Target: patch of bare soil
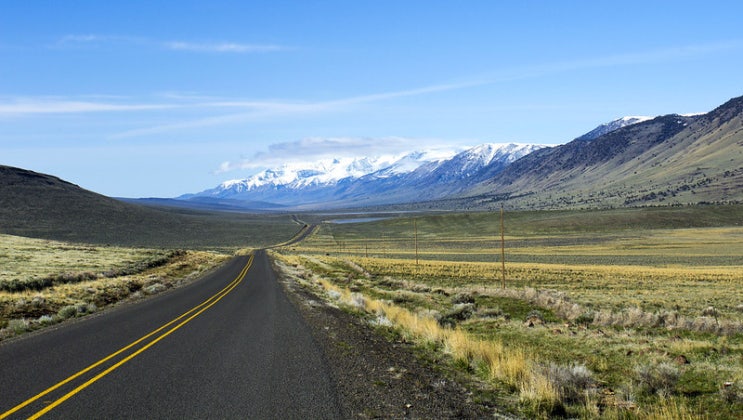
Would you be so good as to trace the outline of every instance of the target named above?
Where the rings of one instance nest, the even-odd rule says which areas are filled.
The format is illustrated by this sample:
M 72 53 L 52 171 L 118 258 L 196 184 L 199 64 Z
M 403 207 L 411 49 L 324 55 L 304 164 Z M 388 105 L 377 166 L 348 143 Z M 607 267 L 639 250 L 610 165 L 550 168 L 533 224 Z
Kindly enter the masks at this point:
M 450 375 L 443 375 L 429 359 L 428 363 L 415 346 L 392 334 L 386 336 L 376 330 L 361 317 L 328 304 L 307 288 L 284 276 L 277 270 L 286 290 L 311 329 L 316 340 L 323 349 L 335 383 L 340 401 L 347 418 L 491 418 L 497 415 L 494 409 L 473 400 L 473 394 Z

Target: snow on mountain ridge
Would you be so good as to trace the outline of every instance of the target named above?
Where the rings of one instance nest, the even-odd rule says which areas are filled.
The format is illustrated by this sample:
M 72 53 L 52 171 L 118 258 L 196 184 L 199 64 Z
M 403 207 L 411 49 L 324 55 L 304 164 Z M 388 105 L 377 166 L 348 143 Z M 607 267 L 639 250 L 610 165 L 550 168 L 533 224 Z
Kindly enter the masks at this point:
M 488 143 L 470 148 L 462 147 L 457 148 L 421 150 L 394 155 L 385 155 L 374 157 L 349 157 L 324 159 L 313 162 L 287 163 L 276 168 L 270 168 L 244 179 L 237 179 L 225 181 L 215 188 L 196 194 L 202 196 L 225 197 L 265 189 L 273 189 L 282 188 L 292 190 L 299 190 L 310 187 L 333 186 L 344 180 L 356 180 L 363 177 L 370 179 L 381 179 L 410 174 L 417 170 L 431 172 L 443 166 L 452 167 L 455 172 L 460 174 L 473 173 L 499 158 L 506 159 L 509 163 L 542 146 Z
M 288 163 L 276 168 L 266 169 L 248 178 L 225 181 L 216 188 L 199 193 L 199 195 L 223 196 L 227 191 L 234 194 L 252 191 L 264 187 L 272 188 L 283 187 L 291 189 L 299 189 L 311 186 L 332 186 L 345 179 L 356 179 L 369 174 L 387 170 L 389 175 L 409 173 L 425 163 L 445 159 L 454 155 L 456 151 L 451 151 L 431 150 L 433 151 L 419 151 L 396 155 L 385 155 L 376 157 L 350 158 L 349 157 L 325 159 L 313 162 Z
M 577 138 L 580 140 L 593 140 L 601 136 L 630 125 L 636 124 L 650 120 L 656 117 L 644 116 L 624 116 L 626 117 L 619 118 L 610 122 L 602 124 L 589 132 Z
M 475 171 L 496 161 L 503 163 L 510 163 L 544 146 L 536 145 L 528 145 L 511 143 L 509 144 L 503 144 L 487 143 L 472 148 L 457 156 L 456 161 L 460 168 L 457 172 L 466 173 L 475 170 Z

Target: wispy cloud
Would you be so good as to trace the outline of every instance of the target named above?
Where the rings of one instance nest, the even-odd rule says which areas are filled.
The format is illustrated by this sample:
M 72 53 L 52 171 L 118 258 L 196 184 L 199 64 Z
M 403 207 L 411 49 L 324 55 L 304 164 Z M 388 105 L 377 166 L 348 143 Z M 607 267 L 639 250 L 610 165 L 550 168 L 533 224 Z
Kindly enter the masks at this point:
M 245 118 L 246 112 L 252 115 L 302 113 L 317 109 L 319 105 L 287 102 L 226 100 L 222 98 L 167 95 L 163 97 L 167 101 L 149 101 L 145 98 L 139 103 L 130 103 L 131 98 L 108 95 L 86 95 L 82 101 L 79 97 L 0 97 L 0 115 L 15 116 L 42 114 L 62 114 L 108 112 L 152 111 L 179 109 L 241 109 L 242 113 L 223 115 L 197 120 L 196 126 L 206 126 Z M 173 124 L 171 128 L 187 128 L 191 126 L 187 123 Z
M 87 34 L 83 35 L 81 34 L 75 34 L 73 35 L 66 35 L 59 39 L 58 43 L 85 43 L 97 41 L 101 39 L 101 35 Z
M 411 97 L 472 88 L 548 76 L 561 73 L 596 68 L 638 65 L 694 59 L 698 59 L 714 53 L 727 52 L 743 48 L 743 41 L 733 40 L 723 42 L 672 47 L 661 49 L 547 63 L 533 66 L 505 69 L 465 81 L 434 84 L 423 87 L 360 95 L 324 101 L 306 102 L 283 102 L 221 101 L 211 102 L 209 106 L 221 106 L 246 109 L 246 112 L 237 113 L 133 130 L 115 135 L 118 138 L 131 137 L 187 128 L 194 128 L 252 121 L 264 118 L 271 118 L 348 109 L 353 106 L 390 100 L 405 97 Z
M 212 108 L 238 109 L 242 111 L 208 117 L 194 119 L 124 131 L 111 135 L 109 139 L 123 139 L 182 130 L 208 127 L 262 120 L 270 118 L 283 117 L 294 115 L 304 115 L 319 112 L 327 109 L 327 106 L 321 103 L 316 103 L 256 101 L 208 101 L 210 102 L 192 103 L 188 107 L 205 109 Z
M 434 153 L 438 150 L 444 155 L 449 156 L 455 151 L 460 151 L 461 148 L 453 147 L 451 140 L 392 137 L 373 138 L 367 137 L 330 137 L 326 138 L 313 137 L 295 141 L 278 143 L 270 145 L 267 151 L 256 152 L 252 157 L 233 161 L 224 161 L 213 174 L 218 174 L 238 170 L 266 168 L 278 166 L 289 163 L 316 161 L 324 159 L 350 157 L 375 157 L 408 153 L 417 148 L 422 144 L 426 144 L 426 149 Z
M 440 84 L 420 88 L 349 97 L 325 101 L 306 102 L 294 101 L 257 101 L 213 100 L 193 106 L 216 108 L 235 108 L 244 110 L 242 112 L 204 118 L 132 130 L 115 134 L 111 137 L 116 139 L 155 134 L 177 130 L 198 128 L 229 124 L 240 123 L 271 118 L 299 116 L 347 109 L 352 106 L 404 97 L 408 97 L 478 86 L 490 83 L 488 82 L 465 82 L 467 83 Z
M 150 42 L 146 38 L 133 36 L 118 35 L 94 34 L 71 34 L 65 35 L 57 39 L 52 45 L 53 48 L 59 48 L 63 49 L 68 48 L 81 48 L 100 47 L 113 44 L 142 44 Z
M 82 113 L 105 112 L 123 112 L 172 109 L 182 106 L 176 104 L 151 103 L 145 104 L 122 104 L 107 102 L 100 102 L 63 99 L 37 98 L 13 98 L 9 99 L 0 99 L 0 115 L 11 116 L 18 116 L 40 114 L 65 114 Z
M 137 103 L 122 103 L 107 101 L 82 101 L 71 99 L 27 98 L 4 100 L 0 97 L 0 115 L 107 112 L 154 111 L 181 108 L 188 108 L 209 110 L 209 116 L 172 122 L 150 127 L 143 127 L 113 134 L 109 138 L 118 139 L 136 137 L 187 129 L 242 123 L 267 119 L 309 115 L 344 110 L 360 105 L 392 100 L 399 98 L 421 96 L 522 80 L 587 69 L 700 59 L 710 54 L 733 51 L 743 48 L 743 41 L 733 40 L 724 42 L 681 46 L 645 51 L 547 63 L 526 67 L 505 69 L 465 81 L 434 84 L 421 87 L 360 95 L 322 101 L 283 100 L 261 101 L 173 94 L 159 98 L 165 101 L 152 101 L 142 100 Z M 282 46 L 229 43 L 208 44 L 175 41 L 167 43 L 153 43 L 174 50 L 201 52 L 230 52 L 243 53 L 281 50 Z M 106 36 L 90 34 L 64 36 L 61 41 L 70 43 L 121 42 L 153 42 L 134 37 Z M 219 109 L 232 111 L 218 116 Z
M 711 54 L 728 52 L 743 49 L 743 40 L 730 40 L 715 43 L 693 44 L 650 50 L 614 54 L 545 63 L 531 66 L 504 69 L 497 73 L 483 77 L 491 83 L 499 83 L 517 80 L 529 79 L 574 71 L 612 67 L 621 67 L 662 63 L 673 63 L 686 60 L 700 59 Z
M 177 41 L 162 43 L 162 46 L 169 50 L 214 53 L 254 53 L 280 51 L 288 48 L 282 46 L 269 44 L 245 44 L 228 42 L 216 43 L 198 43 Z
M 155 48 L 176 51 L 202 53 L 235 53 L 240 54 L 274 52 L 291 49 L 285 46 L 273 44 L 261 44 L 223 41 L 225 42 L 199 42 L 179 40 L 169 41 L 159 41 L 143 37 L 99 34 L 68 34 L 57 39 L 53 46 L 59 48 L 101 47 L 114 44 L 132 44 L 143 45 Z

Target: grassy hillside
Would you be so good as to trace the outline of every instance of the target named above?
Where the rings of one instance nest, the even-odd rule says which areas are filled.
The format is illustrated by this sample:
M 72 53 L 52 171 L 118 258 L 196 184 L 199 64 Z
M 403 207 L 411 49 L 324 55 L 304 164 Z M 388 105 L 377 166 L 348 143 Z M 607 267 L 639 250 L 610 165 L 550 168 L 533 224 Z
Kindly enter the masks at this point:
M 578 140 L 564 145 L 539 151 L 516 162 L 500 174 L 470 191 L 466 205 L 474 207 L 493 206 L 504 200 L 512 207 L 525 208 L 577 208 L 743 202 L 743 98 L 736 98 L 703 116 L 689 117 L 670 115 L 620 129 L 591 141 Z
M 197 211 L 182 209 L 155 208 L 126 203 L 91 192 L 52 176 L 0 165 L 0 233 L 30 237 L 89 243 L 140 246 L 196 248 L 255 247 L 283 242 L 294 234 L 300 227 L 287 216 L 256 215 L 236 213 Z

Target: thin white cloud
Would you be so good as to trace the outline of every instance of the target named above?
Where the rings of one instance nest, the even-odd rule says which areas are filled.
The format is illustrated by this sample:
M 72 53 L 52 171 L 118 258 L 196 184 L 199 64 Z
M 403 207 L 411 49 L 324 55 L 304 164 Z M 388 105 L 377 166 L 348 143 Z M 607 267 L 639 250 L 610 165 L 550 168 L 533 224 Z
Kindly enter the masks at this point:
M 280 116 L 301 115 L 317 112 L 327 109 L 327 106 L 321 103 L 270 102 L 254 101 L 217 101 L 192 104 L 188 106 L 195 108 L 233 108 L 242 109 L 243 112 L 232 113 L 197 119 L 124 131 L 111 135 L 109 139 L 122 139 L 169 132 L 187 129 L 210 127 L 254 121 Z
M 112 95 L 87 95 L 73 98 L 45 97 L 14 97 L 6 98 L 0 97 L 0 116 L 15 116 L 39 114 L 62 114 L 108 112 L 150 111 L 191 108 L 197 109 L 218 108 L 228 109 L 233 108 L 245 110 L 257 115 L 261 113 L 276 113 L 280 114 L 306 112 L 317 106 L 287 102 L 253 101 L 229 101 L 216 98 L 204 98 L 194 101 L 192 97 L 170 97 L 168 101 L 163 101 L 136 103 L 116 103 L 116 101 L 125 102 L 128 98 Z M 223 115 L 198 121 L 197 126 L 225 123 L 237 118 L 244 118 L 245 113 L 231 115 Z M 187 122 L 183 124 L 174 124 L 169 128 L 192 127 Z M 81 100 L 77 98 L 85 98 L 88 100 Z M 101 101 L 88 99 L 102 99 Z
M 79 48 L 98 47 L 109 44 L 142 44 L 148 42 L 146 38 L 133 36 L 119 35 L 115 35 L 91 34 L 71 34 L 65 35 L 57 39 L 51 46 L 54 48 L 66 49 L 64 48 Z
M 259 53 L 280 51 L 289 49 L 288 47 L 274 44 L 260 44 L 233 42 L 219 42 L 207 43 L 178 40 L 164 42 L 137 36 L 104 35 L 99 34 L 68 34 L 57 39 L 53 46 L 57 48 L 68 48 L 97 47 L 109 44 L 133 44 L 144 45 L 153 48 L 159 48 L 176 51 L 204 53 Z
M 62 37 L 59 41 L 59 43 L 84 43 L 98 41 L 101 39 L 101 35 L 88 34 L 84 35 L 78 34 L 72 35 L 66 35 Z
M 247 122 L 270 118 L 305 115 L 342 109 L 346 109 L 351 106 L 399 98 L 460 89 L 488 84 L 490 82 L 469 82 L 465 83 L 433 85 L 421 88 L 350 97 L 327 101 L 305 102 L 275 101 L 271 102 L 253 101 L 208 101 L 196 106 L 216 108 L 220 107 L 229 108 L 243 108 L 245 112 L 203 118 L 199 119 L 132 130 L 115 134 L 110 138 L 119 139 L 161 133 L 178 130 L 216 126 L 224 124 Z
M 432 151 L 440 150 L 443 155 L 449 156 L 454 151 L 461 151 L 462 147 L 453 147 L 451 140 L 392 137 L 375 138 L 365 137 L 332 137 L 326 138 L 313 137 L 295 141 L 278 143 L 270 145 L 267 150 L 256 153 L 250 158 L 223 162 L 213 173 L 218 174 L 237 170 L 256 169 L 279 166 L 288 163 L 295 163 L 313 161 L 332 158 L 341 158 L 378 157 L 384 155 L 394 155 L 408 153 L 425 144 L 427 150 Z
M 285 50 L 287 48 L 278 45 L 266 44 L 245 44 L 228 42 L 218 43 L 197 43 L 177 41 L 163 43 L 162 45 L 167 49 L 178 51 L 203 52 L 210 53 L 252 53 L 269 52 Z
M 172 109 L 180 106 L 176 104 L 163 104 L 159 103 L 147 104 L 120 104 L 104 102 L 83 101 L 63 99 L 29 98 L 22 98 L 20 99 L 0 100 L 0 116 L 18 116 L 40 114 L 64 114 L 81 113 L 104 112 L 123 112 Z
M 743 40 L 730 40 L 730 41 L 702 44 L 694 44 L 644 51 L 608 55 L 547 63 L 533 66 L 512 68 L 484 77 L 492 83 L 498 83 L 519 80 L 529 79 L 574 71 L 598 68 L 643 65 L 661 63 L 668 63 L 701 58 L 710 54 L 733 51 L 743 48 Z

